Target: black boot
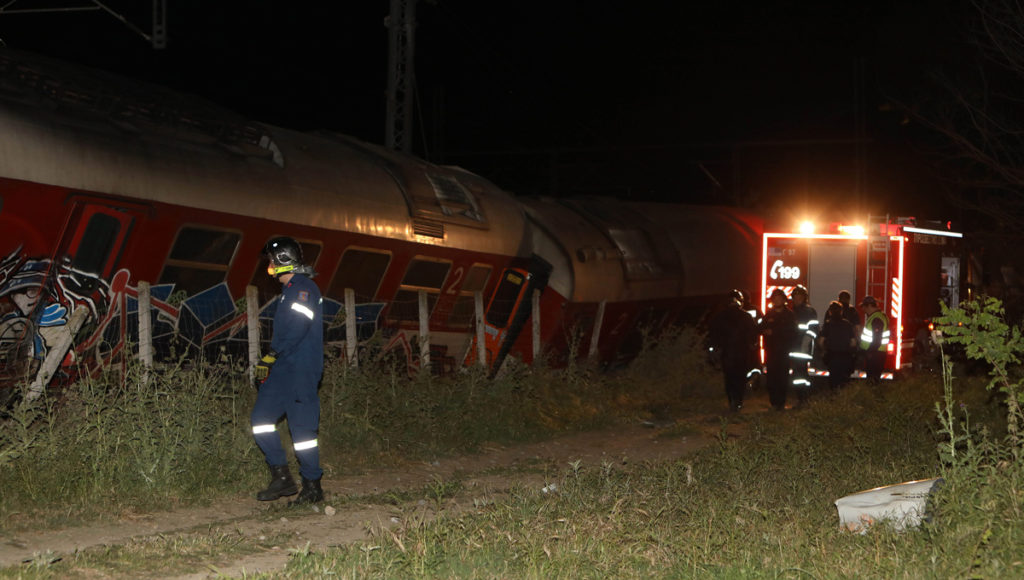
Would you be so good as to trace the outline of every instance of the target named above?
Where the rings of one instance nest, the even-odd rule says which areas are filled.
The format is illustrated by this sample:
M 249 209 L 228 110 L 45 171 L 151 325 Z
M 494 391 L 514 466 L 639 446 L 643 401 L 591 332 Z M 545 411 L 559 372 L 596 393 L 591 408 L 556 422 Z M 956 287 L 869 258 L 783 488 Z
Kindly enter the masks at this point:
M 298 496 L 295 500 L 289 502 L 290 506 L 294 505 L 309 504 L 321 502 L 324 498 L 320 479 L 312 480 L 302 477 L 302 488 Z
M 298 490 L 287 465 L 280 466 L 270 466 L 271 480 L 267 488 L 258 492 L 256 497 L 260 501 L 268 501 L 275 500 L 283 496 L 288 496 L 296 494 Z

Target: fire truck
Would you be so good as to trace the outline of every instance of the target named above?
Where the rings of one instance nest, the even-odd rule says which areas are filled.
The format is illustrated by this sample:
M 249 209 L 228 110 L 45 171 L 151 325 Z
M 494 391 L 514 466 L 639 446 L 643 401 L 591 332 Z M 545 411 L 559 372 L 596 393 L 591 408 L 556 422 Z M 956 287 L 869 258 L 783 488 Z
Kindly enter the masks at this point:
M 915 360 L 921 361 L 930 335 L 930 320 L 941 313 L 939 301 L 956 308 L 961 300 L 962 280 L 962 233 L 953 231 L 949 223 L 919 222 L 911 217 L 869 216 L 867 226 L 833 223 L 825 233 L 815 233 L 809 223 L 802 225 L 799 232 L 772 232 L 768 227 L 763 235 L 762 258 L 761 309 L 766 311 L 772 291 L 781 287 L 789 296 L 796 285 L 803 284 L 808 290 L 811 304 L 822 318 L 830 302 L 836 300 L 840 291 L 849 290 L 852 304 L 859 306 L 865 296 L 874 296 L 881 311 L 888 314 L 892 339 L 889 344 L 885 378 L 893 378 L 893 372 L 913 366 Z M 817 360 L 815 375 L 828 375 Z

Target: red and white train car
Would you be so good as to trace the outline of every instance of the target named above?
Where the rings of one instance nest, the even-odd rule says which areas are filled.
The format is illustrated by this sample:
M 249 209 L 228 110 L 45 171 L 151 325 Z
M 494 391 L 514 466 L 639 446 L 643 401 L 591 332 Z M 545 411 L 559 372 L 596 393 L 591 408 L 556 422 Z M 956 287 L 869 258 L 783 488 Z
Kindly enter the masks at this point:
M 720 208 L 622 202 L 606 199 L 519 199 L 478 176 L 457 167 L 439 166 L 342 135 L 325 132 L 304 133 L 252 122 L 203 101 L 103 73 L 0 48 L 0 372 L 7 384 L 30 377 L 76 309 L 85 309 L 86 319 L 64 364 L 64 372 L 102 365 L 131 345 L 140 281 L 152 284 L 154 336 L 169 350 L 175 345 L 212 353 L 244 342 L 243 313 L 235 308 L 247 285 L 259 287 L 261 309 L 269 318 L 278 285 L 267 276 L 260 250 L 269 238 L 285 234 L 299 240 L 327 300 L 328 337 L 345 337 L 333 326 L 347 287 L 355 290 L 360 338 L 379 331 L 394 348 L 415 344 L 419 326 L 418 294 L 427 292 L 431 350 L 441 370 L 466 361 L 473 340 L 474 292 L 484 293 L 488 364 L 496 368 L 508 354 L 532 360 L 531 332 L 521 332 L 532 311 L 532 290 L 539 290 L 540 336 L 545 352 L 564 357 L 573 332 L 579 331 L 585 349 L 610 362 L 628 358 L 640 325 L 663 326 L 691 316 L 732 287 L 754 288 L 761 224 L 756 215 Z
M 940 313 L 940 301 L 953 308 L 959 305 L 964 279 L 961 272 L 964 254 L 961 243 L 962 233 L 954 231 L 948 225 L 918 224 L 914 218 L 885 218 L 870 218 L 867 226 L 832 225 L 828 233 L 796 232 L 764 232 L 763 239 L 761 274 L 761 309 L 766 309 L 772 290 L 782 288 L 789 296 L 796 285 L 803 284 L 808 290 L 811 302 L 822 319 L 829 302 L 836 300 L 840 291 L 848 290 L 852 297 L 851 304 L 858 305 L 865 296 L 874 296 L 881 311 L 889 315 L 889 326 L 893 339 L 889 344 L 886 376 L 913 364 L 916 343 L 929 335 L 928 322 Z

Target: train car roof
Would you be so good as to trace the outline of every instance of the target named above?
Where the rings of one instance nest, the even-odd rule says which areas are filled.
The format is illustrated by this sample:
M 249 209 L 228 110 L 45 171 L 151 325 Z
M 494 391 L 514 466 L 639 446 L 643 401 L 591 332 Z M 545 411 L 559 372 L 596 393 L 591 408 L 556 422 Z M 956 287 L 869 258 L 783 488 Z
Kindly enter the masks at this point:
M 0 176 L 81 191 L 178 205 L 288 223 L 505 255 L 517 255 L 525 226 L 522 210 L 513 197 L 483 178 L 456 167 L 439 166 L 349 137 L 327 132 L 305 133 L 253 122 L 199 98 L 87 68 L 4 48 L 0 50 Z

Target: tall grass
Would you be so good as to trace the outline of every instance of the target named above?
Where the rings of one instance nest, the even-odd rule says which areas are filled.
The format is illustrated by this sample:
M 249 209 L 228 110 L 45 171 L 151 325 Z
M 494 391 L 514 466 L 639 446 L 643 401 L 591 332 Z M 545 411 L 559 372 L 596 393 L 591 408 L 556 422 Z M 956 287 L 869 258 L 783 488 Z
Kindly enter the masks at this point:
M 0 528 L 57 524 L 136 511 L 205 503 L 219 495 L 249 493 L 265 484 L 264 460 L 250 437 L 249 413 L 256 396 L 242 369 L 183 363 L 145 373 L 135 364 L 112 368 L 105 374 L 79 382 L 63 392 L 12 407 L 3 419 L 0 440 Z M 525 365 L 511 358 L 499 378 L 489 380 L 481 369 L 467 368 L 445 378 L 424 372 L 412 378 L 405 373 L 369 365 L 356 369 L 339 361 L 329 363 L 321 385 L 321 457 L 328 477 L 397 458 L 421 457 L 472 450 L 484 443 L 534 440 L 560 431 L 592 428 L 622 416 L 649 415 L 649 408 L 680 399 L 680 388 L 702 372 L 699 359 L 680 364 L 680 357 L 662 353 L 687 347 L 697 339 L 691 331 L 651 344 L 644 354 L 651 376 L 632 370 L 618 376 L 601 372 L 583 362 L 560 369 Z
M 834 396 L 818 396 L 801 412 L 742 413 L 734 418 L 748 427 L 744 438 L 722 435 L 717 443 L 685 459 L 666 463 L 587 466 L 571 461 L 558 476 L 556 493 L 518 487 L 505 497 L 476 502 L 456 481 L 436 483 L 436 489 L 453 490 L 464 507 L 429 520 L 409 514 L 394 527 L 376 527 L 368 544 L 294 552 L 283 577 L 424 577 L 921 578 L 1016 578 L 1024 574 L 1024 465 L 1016 459 L 1016 433 L 1007 427 L 1008 397 L 1016 395 L 1017 364 L 1004 356 L 1007 383 L 953 375 L 949 364 L 943 377 L 924 374 L 878 385 L 856 383 Z M 262 459 L 250 440 L 247 415 L 255 393 L 233 374 L 197 368 L 174 370 L 150 381 L 116 374 L 77 386 L 62 399 L 14 409 L 0 437 L 0 526 L 11 526 L 31 510 L 86 516 L 133 508 L 199 501 L 218 494 L 248 492 L 263 479 Z M 683 404 L 703 410 L 725 410 L 720 376 L 705 365 L 694 333 L 688 331 L 649 343 L 634 366 L 608 374 L 580 362 L 562 370 L 512 364 L 495 381 L 470 368 L 452 378 L 418 377 L 331 365 L 323 382 L 322 449 L 329 476 L 382 456 L 435 454 L 469 448 L 486 441 L 527 439 L 562 430 L 586 428 L 611 421 L 675 414 Z M 879 523 L 862 536 L 840 530 L 834 500 L 866 488 L 939 475 L 946 481 L 932 497 L 931 519 L 915 530 L 900 532 Z M 997 349 L 999 329 L 984 342 Z
M 835 499 L 869 487 L 941 475 L 943 468 L 936 452 L 936 419 L 932 406 L 943 390 L 932 376 L 878 386 L 856 384 L 832 399 L 817 398 L 807 410 L 755 419 L 748 438 L 722 438 L 718 444 L 684 460 L 658 464 L 582 467 L 576 463 L 565 466 L 556 494 L 518 488 L 506 499 L 447 514 L 431 522 L 409 518 L 393 529 L 378 528 L 371 543 L 294 556 L 284 576 L 314 577 L 327 571 L 349 577 L 572 578 L 624 577 L 715 578 L 829 578 L 1016 577 L 1023 571 L 1020 559 L 1024 527 L 1019 518 L 1021 465 L 1004 465 L 999 472 L 985 472 L 986 483 L 974 482 L 971 494 L 942 494 L 933 520 L 918 530 L 900 533 L 879 524 L 863 537 L 839 530 Z M 997 406 L 977 383 L 963 386 L 961 401 L 985 415 Z
M 445 515 L 429 523 L 410 519 L 396 529 L 379 528 L 371 544 L 295 556 L 284 573 L 290 577 L 313 577 L 326 571 L 350 577 L 492 577 L 851 578 L 1018 578 L 1024 574 L 1024 463 L 1019 461 L 1020 335 L 999 323 L 999 305 L 988 303 L 946 320 L 960 329 L 947 334 L 963 338 L 967 356 L 985 361 L 993 379 L 953 377 L 953 365 L 944 360 L 944 377 L 923 375 L 880 385 L 857 383 L 831 398 L 818 397 L 806 411 L 749 418 L 749 436 L 738 440 L 723 436 L 718 444 L 684 460 L 654 465 L 581 469 L 575 461 L 567 466 L 555 494 L 518 489 L 507 500 Z M 942 475 L 945 483 L 931 497 L 930 517 L 919 529 L 901 532 L 880 522 L 862 536 L 840 530 L 833 502 L 844 495 L 876 486 Z
M 0 433 L 0 449 L 18 451 L 0 456 L 0 520 L 4 526 L 30 522 L 64 523 L 65 519 L 87 518 L 204 502 L 214 493 L 237 489 L 255 454 L 247 434 L 251 397 L 229 371 L 203 365 L 192 368 L 174 367 L 144 375 L 134 366 L 125 374 L 115 370 L 80 382 L 64 392 L 12 407 Z

